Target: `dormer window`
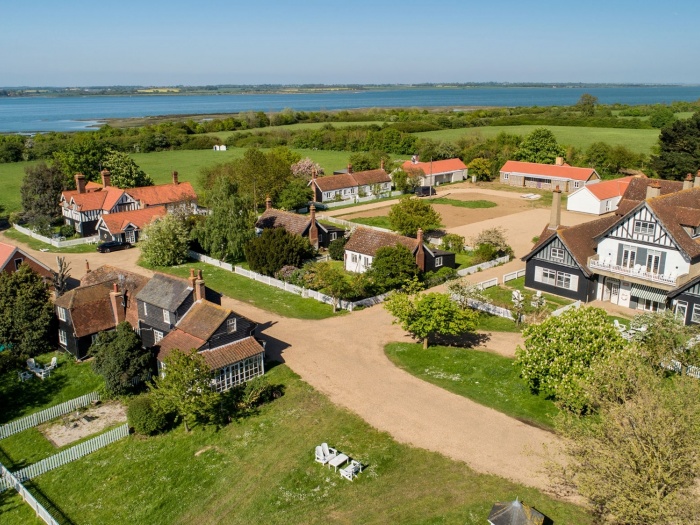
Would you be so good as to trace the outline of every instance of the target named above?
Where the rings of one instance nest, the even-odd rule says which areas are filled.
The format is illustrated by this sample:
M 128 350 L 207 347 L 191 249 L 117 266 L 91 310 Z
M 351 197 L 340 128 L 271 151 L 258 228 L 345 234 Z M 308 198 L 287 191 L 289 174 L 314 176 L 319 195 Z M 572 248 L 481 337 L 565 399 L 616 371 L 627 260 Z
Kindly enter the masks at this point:
M 637 220 L 634 223 L 634 233 L 644 235 L 653 235 L 655 230 L 655 225 L 653 222 Z
M 227 333 L 233 333 L 236 331 L 237 327 L 237 319 L 235 318 L 229 318 L 227 321 Z

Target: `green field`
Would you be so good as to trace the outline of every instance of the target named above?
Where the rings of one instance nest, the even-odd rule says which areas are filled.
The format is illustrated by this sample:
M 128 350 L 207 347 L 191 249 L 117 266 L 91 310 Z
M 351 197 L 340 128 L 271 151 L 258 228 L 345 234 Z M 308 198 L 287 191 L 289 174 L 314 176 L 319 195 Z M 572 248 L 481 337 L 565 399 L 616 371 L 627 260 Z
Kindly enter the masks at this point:
M 217 137 L 224 141 L 232 135 L 248 132 L 254 133 L 258 132 L 262 133 L 289 130 L 287 131 L 300 130 L 312 130 L 319 129 L 330 124 L 335 128 L 342 128 L 354 126 L 367 126 L 376 125 L 380 126 L 384 124 L 384 121 L 367 121 L 365 122 L 326 122 L 304 123 L 299 123 L 287 125 L 266 127 L 249 130 L 223 131 L 206 133 L 206 135 Z
M 26 167 L 36 164 L 36 160 L 30 162 L 6 163 L 0 163 L 0 184 L 2 188 L 0 192 L 0 205 L 5 208 L 4 212 L 9 213 L 21 210 L 21 201 L 20 190 Z
M 584 508 L 552 499 L 535 490 L 494 476 L 477 474 L 464 463 L 448 460 L 446 456 L 396 443 L 388 434 L 377 431 L 350 411 L 337 407 L 294 374 L 283 364 L 268 370 L 269 381 L 286 386 L 282 397 L 261 408 L 258 414 L 219 429 L 196 427 L 188 434 L 181 426 L 165 434 L 150 438 L 128 437 L 83 458 L 35 478 L 30 489 L 54 503 L 61 522 L 112 524 L 141 523 L 153 525 L 196 523 L 200 525 L 265 523 L 269 525 L 343 523 L 385 524 L 484 524 L 493 502 L 520 499 L 540 510 L 556 523 L 584 525 L 592 523 Z M 352 484 L 332 470 L 313 461 L 314 447 L 323 441 L 363 463 L 364 470 Z M 28 513 L 10 496 L 2 497 L 3 525 L 26 524 Z
M 637 153 L 651 154 L 653 147 L 657 145 L 659 130 L 655 129 L 636 129 L 580 127 L 528 125 L 520 126 L 491 126 L 463 129 L 454 129 L 415 133 L 415 136 L 453 142 L 462 137 L 475 135 L 490 138 L 501 132 L 523 135 L 531 133 L 534 129 L 544 127 L 552 131 L 560 144 L 571 145 L 584 150 L 596 141 L 602 141 L 612 145 L 622 145 Z

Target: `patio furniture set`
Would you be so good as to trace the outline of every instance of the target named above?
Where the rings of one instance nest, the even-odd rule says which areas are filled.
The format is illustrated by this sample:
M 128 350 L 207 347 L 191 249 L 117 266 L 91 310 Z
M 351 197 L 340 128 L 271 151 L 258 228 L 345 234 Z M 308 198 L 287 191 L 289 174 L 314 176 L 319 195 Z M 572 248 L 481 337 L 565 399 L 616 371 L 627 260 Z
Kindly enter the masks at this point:
M 339 453 L 337 449 L 330 448 L 327 443 L 323 443 L 315 448 L 315 461 L 320 463 L 329 467 L 333 466 L 336 473 L 339 467 L 345 466 L 339 470 L 342 478 L 352 481 L 357 477 L 357 474 L 362 472 L 362 464 L 343 453 Z
M 34 359 L 32 358 L 27 359 L 27 365 L 28 371 L 19 371 L 19 377 L 20 381 L 25 381 L 31 378 L 33 373 L 42 380 L 50 376 L 51 371 L 57 367 L 57 358 L 53 357 L 49 365 L 42 367 L 36 363 Z
M 615 319 L 613 323 L 615 327 L 623 338 L 628 341 L 632 340 L 637 333 L 643 333 L 647 331 L 647 326 L 645 325 L 638 328 L 628 327 Z

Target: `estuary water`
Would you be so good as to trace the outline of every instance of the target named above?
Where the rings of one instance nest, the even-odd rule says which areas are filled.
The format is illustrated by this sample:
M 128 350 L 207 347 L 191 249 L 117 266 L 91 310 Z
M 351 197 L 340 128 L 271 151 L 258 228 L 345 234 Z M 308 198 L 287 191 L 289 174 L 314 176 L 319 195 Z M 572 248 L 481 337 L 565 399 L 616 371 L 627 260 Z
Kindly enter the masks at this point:
M 192 115 L 234 113 L 251 110 L 268 112 L 291 108 L 298 111 L 309 111 L 383 107 L 440 107 L 497 106 L 501 107 L 567 105 L 575 104 L 583 93 L 589 93 L 597 97 L 602 104 L 620 103 L 633 105 L 679 101 L 694 101 L 700 99 L 700 86 L 627 86 L 586 88 L 544 87 L 482 87 L 447 89 L 432 88 L 420 89 L 389 89 L 373 91 L 284 94 L 107 96 L 0 98 L 0 133 L 27 133 L 53 131 L 73 131 L 93 128 L 109 118 L 125 118 L 167 115 Z

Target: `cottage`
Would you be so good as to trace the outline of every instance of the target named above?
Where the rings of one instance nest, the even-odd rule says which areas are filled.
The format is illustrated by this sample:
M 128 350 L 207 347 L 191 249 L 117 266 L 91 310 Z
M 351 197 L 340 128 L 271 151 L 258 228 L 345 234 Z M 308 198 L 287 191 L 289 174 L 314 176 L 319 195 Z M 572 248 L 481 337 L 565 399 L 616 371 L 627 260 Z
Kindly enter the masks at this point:
M 288 232 L 292 234 L 308 238 L 311 245 L 316 249 L 322 248 L 327 248 L 332 241 L 340 237 L 343 237 L 345 233 L 344 229 L 322 224 L 316 220 L 315 207 L 312 203 L 310 207 L 308 216 L 276 209 L 272 208 L 271 199 L 268 197 L 266 201 L 266 209 L 257 221 L 255 226 L 259 230 L 278 227 L 284 228 Z
M 556 164 L 554 165 L 515 161 L 511 160 L 507 161 L 500 170 L 500 182 L 507 185 L 528 188 L 553 189 L 558 186 L 563 192 L 568 193 L 590 184 L 598 183 L 601 179 L 594 168 L 587 168 L 572 167 L 564 162 L 562 157 L 557 157 Z
M 134 243 L 138 241 L 143 229 L 154 220 L 166 214 L 166 207 L 161 205 L 129 211 L 106 214 L 101 216 L 97 224 L 97 232 L 101 241 L 118 241 Z
M 419 229 L 416 239 L 392 233 L 375 230 L 367 228 L 358 227 L 352 233 L 345 247 L 344 258 L 344 267 L 346 271 L 357 273 L 363 273 L 370 268 L 379 249 L 383 247 L 392 247 L 400 244 L 408 248 L 415 257 L 417 266 L 424 272 L 438 270 L 442 267 L 456 268 L 455 253 L 432 248 L 423 242 L 423 232 Z
M 43 278 L 45 283 L 51 283 L 53 279 L 54 274 L 53 270 L 16 246 L 9 244 L 0 242 L 0 272 L 13 273 L 19 269 L 22 264 L 26 264 L 36 273 Z
M 573 191 L 568 197 L 567 202 L 567 210 L 596 215 L 601 215 L 607 213 L 616 211 L 619 203 L 628 187 L 630 182 L 636 176 L 628 176 L 612 180 L 604 181 L 594 184 L 590 184 Z
M 416 174 L 419 178 L 419 186 L 434 186 L 442 184 L 462 181 L 467 178 L 467 167 L 460 158 L 456 158 L 426 162 L 419 162 L 415 155 L 412 160 L 404 162 L 401 169 L 410 174 Z
M 383 160 L 380 169 L 357 172 L 353 172 L 352 165 L 348 165 L 347 172 L 318 178 L 315 171 L 309 184 L 314 192 L 314 201 L 319 202 L 324 202 L 344 200 L 353 200 L 360 197 L 385 194 L 391 192 L 391 177 L 385 172 Z

